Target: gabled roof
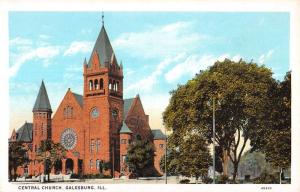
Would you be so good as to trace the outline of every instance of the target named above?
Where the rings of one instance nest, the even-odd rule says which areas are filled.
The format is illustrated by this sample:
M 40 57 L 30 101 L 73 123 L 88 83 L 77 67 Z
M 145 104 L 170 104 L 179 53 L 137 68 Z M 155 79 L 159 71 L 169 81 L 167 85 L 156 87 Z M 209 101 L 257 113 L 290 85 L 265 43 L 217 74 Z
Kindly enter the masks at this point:
M 104 66 L 105 62 L 110 62 L 113 54 L 114 53 L 109 39 L 104 26 L 103 24 L 100 32 L 96 41 L 92 52 L 88 63 L 88 67 L 91 67 L 92 65 L 92 57 L 95 51 L 97 53 L 100 60 L 100 65 Z
M 126 118 L 129 111 L 131 107 L 134 100 L 134 98 L 129 98 L 131 99 L 124 99 L 124 120 Z
M 132 132 L 123 120 L 123 124 L 120 130 L 120 133 L 132 133 Z
M 153 139 L 156 140 L 165 140 L 166 138 L 165 134 L 162 134 L 164 133 L 160 130 L 162 129 L 155 129 L 153 130 L 152 131 Z
M 73 92 L 72 92 L 76 100 L 80 105 L 82 108 L 83 106 L 83 96 L 75 93 Z
M 17 135 L 16 141 L 27 142 L 31 142 L 32 140 L 32 133 L 33 125 L 34 124 L 30 123 L 25 122 L 22 127 L 19 128 L 16 133 Z
M 52 112 L 51 106 L 49 100 L 45 86 L 43 81 L 42 81 L 37 98 L 36 99 L 33 109 L 33 112 L 38 111 L 48 111 Z

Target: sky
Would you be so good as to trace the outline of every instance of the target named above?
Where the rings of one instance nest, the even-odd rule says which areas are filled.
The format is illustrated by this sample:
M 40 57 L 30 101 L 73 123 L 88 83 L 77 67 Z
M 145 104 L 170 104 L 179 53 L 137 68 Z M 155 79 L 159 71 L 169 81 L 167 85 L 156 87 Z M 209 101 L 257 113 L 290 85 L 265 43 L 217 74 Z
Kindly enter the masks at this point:
M 139 94 L 145 110 L 149 117 L 151 128 L 163 128 L 162 113 L 167 105 L 170 97 L 169 92 L 175 89 L 180 84 L 184 84 L 198 72 L 206 69 L 217 60 L 221 61 L 227 58 L 237 61 L 241 58 L 249 62 L 252 61 L 272 69 L 274 78 L 282 80 L 286 72 L 291 69 L 289 63 L 289 14 L 273 12 L 262 13 L 254 12 L 243 13 L 199 12 L 104 12 L 104 24 L 119 63 L 122 61 L 124 69 L 124 98 L 130 98 Z M 55 112 L 69 87 L 75 93 L 83 94 L 83 59 L 89 59 L 93 47 L 102 25 L 101 12 L 9 12 L 9 77 L 10 111 L 10 130 L 20 128 L 25 121 L 32 122 L 32 109 L 42 80 L 44 80 L 52 108 Z

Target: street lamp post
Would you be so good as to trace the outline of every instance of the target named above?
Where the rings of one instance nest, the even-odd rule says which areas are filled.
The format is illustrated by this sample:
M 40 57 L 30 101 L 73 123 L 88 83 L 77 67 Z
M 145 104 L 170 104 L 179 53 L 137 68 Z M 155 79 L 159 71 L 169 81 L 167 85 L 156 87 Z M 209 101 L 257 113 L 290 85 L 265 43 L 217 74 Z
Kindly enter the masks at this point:
M 213 98 L 213 182 L 215 185 L 215 98 Z
M 280 168 L 280 175 L 279 173 L 280 179 L 280 184 L 282 184 L 282 168 Z

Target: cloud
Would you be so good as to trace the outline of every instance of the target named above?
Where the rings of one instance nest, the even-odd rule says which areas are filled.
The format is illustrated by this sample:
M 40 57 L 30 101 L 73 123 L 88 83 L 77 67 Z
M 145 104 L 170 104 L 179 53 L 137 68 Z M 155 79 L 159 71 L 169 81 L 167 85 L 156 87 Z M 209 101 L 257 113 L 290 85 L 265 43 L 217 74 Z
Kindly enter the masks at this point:
M 189 76 L 193 76 L 201 70 L 205 70 L 210 66 L 211 66 L 217 61 L 224 61 L 225 57 L 235 61 L 238 61 L 241 57 L 240 55 L 236 55 L 232 57 L 231 58 L 229 54 L 223 54 L 219 56 L 216 56 L 207 54 L 205 55 L 193 55 L 187 56 L 183 62 L 179 63 L 176 65 L 164 75 L 165 79 L 168 83 L 174 83 L 183 76 L 187 75 Z
M 10 46 L 28 46 L 33 44 L 32 40 L 20 37 L 16 37 L 16 38 L 10 40 L 9 43 Z
M 152 27 L 145 31 L 140 32 L 124 33 L 112 42 L 113 46 L 117 49 L 124 51 L 133 57 L 154 58 L 162 58 L 174 56 L 178 55 L 180 53 L 193 51 L 195 49 L 200 45 L 199 41 L 208 37 L 192 31 L 193 26 L 191 22 L 184 22 L 180 21 L 162 26 L 158 26 Z
M 75 55 L 73 54 L 82 53 L 91 52 L 92 48 L 94 43 L 89 41 L 75 41 L 71 43 L 69 47 L 64 53 L 63 55 L 66 56 Z
M 60 52 L 60 47 L 58 46 L 46 46 L 44 47 L 39 47 L 35 49 L 27 50 L 29 51 L 18 54 L 15 58 L 15 61 L 13 65 L 9 68 L 9 76 L 11 77 L 15 76 L 23 64 L 30 60 L 35 59 L 41 59 L 45 67 L 49 65 L 49 60 L 54 57 L 58 55 Z
M 269 50 L 266 54 L 263 54 L 259 57 L 258 62 L 260 64 L 265 64 L 265 61 L 269 59 L 272 55 L 274 53 L 274 49 Z
M 184 54 L 180 54 L 175 57 L 169 57 L 163 60 L 158 64 L 153 72 L 139 81 L 131 85 L 124 90 L 127 91 L 137 90 L 142 91 L 147 91 L 151 90 L 158 80 L 158 77 L 162 75 L 165 68 L 170 65 L 170 64 L 178 61 L 184 57 L 186 55 Z
M 39 35 L 40 40 L 41 39 L 45 39 L 46 40 L 51 38 L 51 36 L 43 34 Z

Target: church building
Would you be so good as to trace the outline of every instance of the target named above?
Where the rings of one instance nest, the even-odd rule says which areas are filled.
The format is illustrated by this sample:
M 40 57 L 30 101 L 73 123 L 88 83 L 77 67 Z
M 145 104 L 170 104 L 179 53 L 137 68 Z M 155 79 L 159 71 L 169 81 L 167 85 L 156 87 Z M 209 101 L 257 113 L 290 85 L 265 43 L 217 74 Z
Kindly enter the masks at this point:
M 101 29 L 89 59 L 83 61 L 83 95 L 75 93 L 69 88 L 55 112 L 53 113 L 46 89 L 45 83 L 42 81 L 35 103 L 32 110 L 33 114 L 33 119 L 32 123 L 27 122 L 18 129 L 13 131 L 11 136 L 8 142 L 24 142 L 29 148 L 28 155 L 31 160 L 28 164 L 18 168 L 17 174 L 38 175 L 44 172 L 44 164 L 36 162 L 36 154 L 41 144 L 42 140 L 50 139 L 55 143 L 60 143 L 67 151 L 65 158 L 56 162 L 51 171 L 52 174 L 69 174 L 73 173 L 81 175 L 96 174 L 100 172 L 113 177 L 128 176 L 129 170 L 125 161 L 128 147 L 130 143 L 137 139 L 148 140 L 154 144 L 155 148 L 154 164 L 153 166 L 159 174 L 162 174 L 158 164 L 165 151 L 165 136 L 160 129 L 152 130 L 149 125 L 149 117 L 144 111 L 141 99 L 138 94 L 133 98 L 123 99 L 123 67 L 120 63 L 119 65 L 103 23 Z M 104 164 L 110 165 L 109 171 L 102 171 Z

